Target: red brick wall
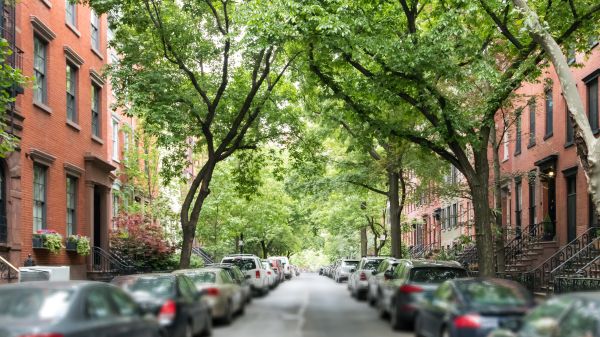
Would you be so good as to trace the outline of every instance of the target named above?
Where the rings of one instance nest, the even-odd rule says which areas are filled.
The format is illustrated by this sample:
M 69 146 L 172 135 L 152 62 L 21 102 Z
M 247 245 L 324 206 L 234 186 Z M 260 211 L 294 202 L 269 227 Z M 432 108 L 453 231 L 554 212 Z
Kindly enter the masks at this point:
M 23 135 L 21 144 L 22 222 L 22 237 L 23 243 L 21 256 L 23 260 L 32 252 L 31 245 L 33 202 L 33 162 L 28 153 L 33 149 L 39 149 L 57 158 L 48 169 L 47 184 L 47 228 L 57 230 L 61 235 L 66 236 L 66 172 L 64 168 L 65 162 L 84 169 L 84 154 L 89 152 L 106 159 L 110 116 L 107 113 L 107 92 L 105 84 L 101 97 L 101 138 L 105 144 L 92 140 L 91 123 L 91 86 L 90 69 L 101 72 L 106 60 L 106 17 L 101 17 L 101 52 L 103 59 L 91 51 L 90 24 L 90 9 L 81 5 L 77 5 L 77 26 L 80 36 L 76 35 L 65 23 L 65 0 L 30 0 L 17 2 L 17 44 L 24 52 L 23 72 L 28 76 L 33 76 L 33 27 L 31 23 L 31 16 L 36 16 L 56 34 L 56 38 L 48 43 L 47 54 L 47 106 L 53 111 L 49 113 L 33 105 L 32 85 L 27 86 L 24 94 L 19 97 L 17 104 L 20 111 L 25 117 Z M 66 124 L 66 58 L 63 47 L 68 46 L 84 59 L 77 76 L 77 107 L 79 130 Z M 85 206 L 85 174 L 78 180 L 77 218 L 76 231 L 80 234 L 90 236 L 90 227 Z M 59 255 L 51 255 L 47 252 L 35 250 L 32 255 L 38 264 L 85 264 L 85 259 L 74 254 L 62 251 Z

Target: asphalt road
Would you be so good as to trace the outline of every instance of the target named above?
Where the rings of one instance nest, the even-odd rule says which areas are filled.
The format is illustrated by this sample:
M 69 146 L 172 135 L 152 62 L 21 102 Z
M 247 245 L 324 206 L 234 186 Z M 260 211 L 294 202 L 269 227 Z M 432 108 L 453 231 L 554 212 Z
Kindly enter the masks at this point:
M 312 274 L 304 274 L 281 285 L 264 298 L 255 298 L 251 305 L 247 307 L 245 315 L 237 318 L 232 325 L 225 327 L 215 327 L 213 335 L 217 337 L 376 337 L 406 337 L 415 335 L 407 332 L 403 333 L 393 332 L 388 323 L 378 318 L 376 311 L 364 302 L 360 302 L 350 297 L 345 284 L 337 284 L 328 278 Z

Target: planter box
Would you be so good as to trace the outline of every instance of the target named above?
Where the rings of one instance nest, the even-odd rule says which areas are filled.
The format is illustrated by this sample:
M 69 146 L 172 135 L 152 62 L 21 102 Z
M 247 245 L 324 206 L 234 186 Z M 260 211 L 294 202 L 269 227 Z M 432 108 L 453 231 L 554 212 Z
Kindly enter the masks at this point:
M 43 238 L 41 237 L 33 237 L 32 240 L 32 248 L 35 249 L 48 249 L 44 246 L 43 242 Z
M 66 250 L 72 252 L 76 252 L 77 250 L 77 242 L 69 241 L 67 241 L 66 244 Z

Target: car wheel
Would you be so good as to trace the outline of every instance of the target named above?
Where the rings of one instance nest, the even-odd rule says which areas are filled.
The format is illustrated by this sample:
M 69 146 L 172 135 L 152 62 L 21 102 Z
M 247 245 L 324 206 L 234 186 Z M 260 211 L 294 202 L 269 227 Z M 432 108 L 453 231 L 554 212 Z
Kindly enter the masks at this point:
M 229 325 L 232 323 L 233 319 L 233 312 L 232 307 L 230 302 L 228 302 L 225 312 L 225 314 L 223 318 L 222 319 L 222 323 L 225 325 Z
M 402 330 L 406 328 L 406 322 L 400 317 L 399 317 L 397 305 L 394 302 L 391 307 L 390 318 L 390 322 L 393 330 L 398 331 L 398 330 Z
M 389 317 L 388 312 L 385 310 L 383 301 L 380 299 L 378 299 L 377 302 L 377 307 L 380 319 L 388 319 Z
M 440 334 L 441 337 L 450 337 L 450 333 L 448 329 L 445 327 L 443 327 Z
M 245 314 L 245 305 L 246 304 L 242 303 L 240 309 L 238 311 L 238 316 L 239 314 L 241 316 Z

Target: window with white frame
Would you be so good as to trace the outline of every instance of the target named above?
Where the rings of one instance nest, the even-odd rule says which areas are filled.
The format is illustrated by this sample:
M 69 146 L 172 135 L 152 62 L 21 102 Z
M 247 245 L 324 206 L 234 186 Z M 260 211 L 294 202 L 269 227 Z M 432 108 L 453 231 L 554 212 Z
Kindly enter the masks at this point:
M 39 230 L 46 229 L 47 224 L 46 221 L 46 206 L 47 172 L 47 167 L 39 164 L 34 164 L 34 179 L 33 183 L 34 187 L 33 210 L 33 229 L 34 233 Z
M 76 27 L 76 3 L 71 0 L 65 0 L 66 18 L 66 23 L 74 27 Z
M 72 235 L 76 234 L 76 217 L 77 209 L 76 205 L 77 197 L 77 178 L 71 176 L 67 176 L 66 181 L 67 203 L 67 235 Z
M 100 20 L 98 16 L 95 11 L 91 11 L 91 34 L 92 48 L 96 50 L 96 51 L 100 51 Z
M 116 161 L 119 161 L 119 123 L 117 119 L 113 117 L 112 122 L 112 159 Z

